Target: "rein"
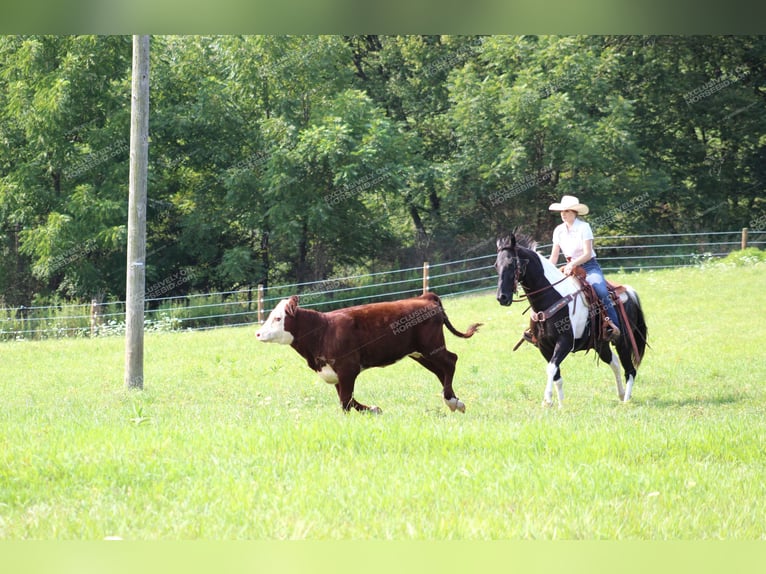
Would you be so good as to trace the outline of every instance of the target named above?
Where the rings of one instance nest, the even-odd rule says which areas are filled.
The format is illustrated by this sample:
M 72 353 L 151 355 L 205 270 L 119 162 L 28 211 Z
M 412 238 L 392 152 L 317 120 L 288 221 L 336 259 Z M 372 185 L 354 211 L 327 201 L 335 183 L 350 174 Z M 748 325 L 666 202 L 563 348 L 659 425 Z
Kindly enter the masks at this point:
M 524 302 L 531 296 L 545 291 L 561 283 L 569 277 L 565 275 L 563 278 L 542 288 L 530 292 L 526 292 L 517 299 L 510 299 L 514 303 Z M 515 283 L 514 287 L 520 283 L 519 279 L 520 277 L 520 267 L 518 254 L 515 248 L 513 250 L 514 259 L 516 264 L 515 277 Z M 510 251 L 512 249 L 506 247 L 505 249 Z
M 548 289 L 552 288 L 562 282 L 568 278 L 568 276 L 564 276 L 563 278 L 549 285 L 537 290 L 530 292 L 525 292 L 519 300 L 514 300 L 514 302 L 523 302 L 524 299 L 528 299 L 529 296 L 537 294 L 547 290 Z

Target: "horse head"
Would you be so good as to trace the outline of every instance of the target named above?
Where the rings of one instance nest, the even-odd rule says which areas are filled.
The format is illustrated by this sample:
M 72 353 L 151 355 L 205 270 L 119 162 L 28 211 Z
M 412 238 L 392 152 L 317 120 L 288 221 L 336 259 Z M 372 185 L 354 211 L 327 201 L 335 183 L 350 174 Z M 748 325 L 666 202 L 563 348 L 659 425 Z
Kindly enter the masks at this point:
M 504 306 L 510 306 L 513 301 L 513 295 L 517 292 L 521 269 L 516 246 L 516 238 L 513 234 L 497 239 L 497 257 L 494 267 L 498 274 L 497 301 Z

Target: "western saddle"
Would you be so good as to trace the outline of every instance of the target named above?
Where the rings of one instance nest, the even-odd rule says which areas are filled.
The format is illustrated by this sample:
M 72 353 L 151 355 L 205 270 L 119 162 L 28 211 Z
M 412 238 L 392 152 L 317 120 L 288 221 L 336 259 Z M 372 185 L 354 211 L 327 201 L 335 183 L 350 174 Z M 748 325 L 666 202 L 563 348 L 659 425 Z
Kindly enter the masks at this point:
M 537 346 L 539 340 L 543 335 L 545 322 L 558 311 L 574 300 L 577 306 L 577 295 L 582 293 L 588 306 L 590 323 L 589 340 L 588 348 L 594 347 L 596 342 L 611 340 L 607 331 L 609 322 L 604 320 L 607 315 L 603 304 L 592 285 L 586 279 L 586 271 L 578 266 L 573 269 L 573 277 L 580 283 L 580 289 L 559 299 L 555 304 L 542 311 L 533 311 L 530 317 L 530 326 L 521 339 L 514 347 L 514 352 L 525 341 Z M 623 285 L 607 280 L 607 287 L 610 297 L 616 308 L 625 330 L 630 333 L 629 325 L 623 303 L 623 298 L 627 292 L 627 288 Z

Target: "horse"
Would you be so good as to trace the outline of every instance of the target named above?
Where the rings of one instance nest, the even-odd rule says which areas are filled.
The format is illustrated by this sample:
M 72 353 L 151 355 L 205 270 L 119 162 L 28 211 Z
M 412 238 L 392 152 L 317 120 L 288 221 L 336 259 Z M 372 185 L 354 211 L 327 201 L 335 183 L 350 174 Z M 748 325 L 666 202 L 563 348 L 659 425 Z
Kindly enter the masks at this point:
M 549 260 L 536 251 L 537 243 L 529 237 L 513 234 L 497 239 L 497 256 L 495 267 L 498 274 L 497 301 L 504 306 L 526 300 L 532 308 L 532 319 L 537 321 L 537 346 L 547 362 L 547 383 L 543 400 L 543 406 L 553 406 L 552 391 L 556 387 L 559 407 L 563 406 L 563 381 L 559 366 L 570 352 L 594 349 L 601 360 L 610 365 L 615 377 L 618 397 L 623 403 L 630 400 L 637 371 L 646 350 L 648 330 L 638 294 L 632 287 L 625 285 L 625 293 L 622 297 L 624 311 L 620 336 L 615 343 L 616 354 L 609 343 L 593 335 L 596 328 L 580 283 L 575 277 L 565 275 Z M 514 300 L 519 284 L 524 292 L 523 298 Z M 624 369 L 626 385 L 623 390 L 620 367 Z

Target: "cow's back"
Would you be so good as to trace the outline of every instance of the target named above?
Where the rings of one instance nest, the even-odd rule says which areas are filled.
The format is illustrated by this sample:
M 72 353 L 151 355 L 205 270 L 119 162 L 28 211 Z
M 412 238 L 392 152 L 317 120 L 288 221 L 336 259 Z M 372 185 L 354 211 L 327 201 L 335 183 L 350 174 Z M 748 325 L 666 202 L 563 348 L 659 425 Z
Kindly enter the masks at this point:
M 362 367 L 381 366 L 390 364 L 412 353 L 422 352 L 424 346 L 429 346 L 429 341 L 435 340 L 437 346 L 443 346 L 443 316 L 438 297 L 431 293 L 423 296 L 394 302 L 385 302 L 356 306 L 330 312 L 325 315 L 333 326 L 334 336 L 341 347 L 346 346 L 346 351 L 358 356 Z

